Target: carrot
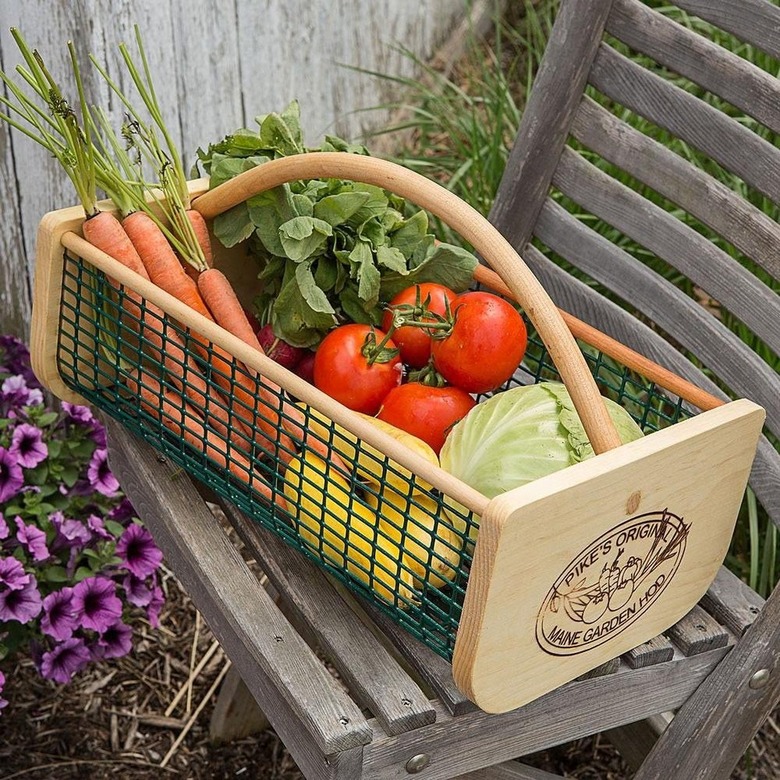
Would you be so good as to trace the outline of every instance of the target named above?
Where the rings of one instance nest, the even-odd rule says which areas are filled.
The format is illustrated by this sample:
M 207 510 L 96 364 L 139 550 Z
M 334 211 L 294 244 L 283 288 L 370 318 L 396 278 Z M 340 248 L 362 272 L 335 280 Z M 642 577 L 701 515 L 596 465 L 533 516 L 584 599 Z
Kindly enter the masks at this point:
M 243 453 L 230 447 L 211 430 L 206 427 L 202 418 L 180 394 L 168 388 L 163 388 L 156 379 L 146 372 L 139 370 L 137 376 L 128 376 L 127 381 L 128 388 L 141 399 L 141 405 L 150 414 L 157 419 L 175 435 L 183 439 L 196 449 L 201 451 L 221 468 L 229 470 L 232 474 L 257 492 L 271 503 L 275 503 L 281 508 L 287 510 L 286 499 L 273 491 L 267 481 L 254 470 L 251 463 Z
M 185 213 L 191 225 L 203 253 L 204 258 L 210 269 L 213 265 L 213 254 L 209 232 L 205 220 L 201 214 L 194 209 L 187 209 Z
M 148 273 L 149 279 L 156 285 L 209 319 L 213 320 L 197 288 L 197 284 L 187 275 L 163 232 L 147 213 L 137 211 L 125 218 L 122 223 L 129 237 L 136 249 Z
M 83 236 L 91 244 L 119 261 L 125 266 L 149 280 L 149 276 L 136 249 L 118 218 L 112 212 L 100 212 L 87 218 L 83 224 Z
M 227 277 L 219 269 L 212 268 L 201 273 L 198 280 L 198 287 L 217 324 L 237 337 L 249 346 L 263 353 L 264 351 Z M 277 427 L 281 426 L 296 440 L 305 444 L 327 462 L 333 462 L 348 473 L 346 466 L 340 456 L 328 448 L 321 440 L 314 436 L 309 436 L 304 426 L 304 414 L 298 407 L 286 400 L 280 387 L 269 380 L 257 377 L 258 385 L 257 390 L 260 398 L 271 411 L 271 420 Z M 280 405 L 279 412 L 273 407 Z

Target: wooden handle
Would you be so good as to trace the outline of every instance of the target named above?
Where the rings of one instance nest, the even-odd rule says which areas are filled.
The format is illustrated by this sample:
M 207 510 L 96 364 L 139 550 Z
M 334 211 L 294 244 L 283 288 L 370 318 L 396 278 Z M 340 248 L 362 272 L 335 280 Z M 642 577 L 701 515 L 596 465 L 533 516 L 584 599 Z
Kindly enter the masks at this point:
M 195 199 L 193 205 L 206 219 L 210 219 L 260 193 L 290 181 L 318 178 L 344 178 L 378 186 L 404 197 L 440 218 L 474 247 L 500 276 L 535 327 L 568 389 L 594 451 L 598 454 L 619 446 L 621 441 L 583 356 L 557 308 L 536 278 L 508 241 L 478 212 L 454 194 L 430 180 L 399 165 L 373 157 L 337 152 L 316 152 L 286 157 L 265 163 L 241 174 Z

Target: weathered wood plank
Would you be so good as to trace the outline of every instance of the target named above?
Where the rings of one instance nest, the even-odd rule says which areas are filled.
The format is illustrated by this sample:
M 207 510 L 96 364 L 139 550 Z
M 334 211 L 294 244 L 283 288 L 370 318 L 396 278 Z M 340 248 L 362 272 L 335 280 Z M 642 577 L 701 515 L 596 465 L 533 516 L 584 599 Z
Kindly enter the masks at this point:
M 682 208 L 731 243 L 744 254 L 753 259 L 775 278 L 780 278 L 780 257 L 777 248 L 780 243 L 780 225 L 730 189 L 681 157 L 616 117 L 587 96 L 582 102 L 572 127 L 572 135 L 584 145 Z
M 717 622 L 726 627 L 734 634 L 739 637 L 751 626 L 766 602 L 760 596 L 728 569 L 722 567 L 700 603 L 703 608 L 715 618 Z
M 777 587 L 754 623 L 713 673 L 707 677 L 680 709 L 635 776 L 635 780 L 649 780 L 662 776 L 670 765 L 669 753 L 673 753 L 675 770 L 679 776 L 696 780 L 727 780 L 757 731 L 780 697 L 780 675 L 777 668 L 777 648 L 780 641 L 780 587 Z M 753 677 L 764 670 L 760 678 Z
M 665 636 L 660 635 L 651 639 L 647 642 L 631 650 L 622 656 L 623 659 L 629 667 L 636 669 L 672 660 L 674 653 L 674 649 L 672 645 Z
M 447 780 L 458 773 L 473 771 L 575 739 L 680 706 L 721 659 L 726 651 L 721 649 L 690 658 L 568 684 L 519 709 L 500 715 L 488 715 L 479 711 L 456 717 L 440 714 L 435 724 L 386 740 L 376 740 L 364 749 L 364 773 L 373 780 L 395 780 L 404 774 L 398 770 L 413 755 L 422 751 L 430 756 L 430 763 L 425 774 L 426 780 Z
M 397 734 L 435 721 L 435 711 L 423 693 L 330 585 L 321 570 L 287 545 L 277 536 L 247 518 L 228 502 L 220 500 L 220 505 L 242 539 L 287 605 L 315 636 L 346 683 L 353 697 L 372 712 L 388 734 Z
M 697 605 L 683 618 L 668 630 L 667 634 L 686 656 L 725 646 L 729 643 L 729 633 L 710 615 Z
M 289 624 L 201 500 L 187 475 L 142 441 L 126 431 L 110 418 L 107 423 L 111 464 L 129 498 L 163 550 L 170 565 L 281 736 L 293 750 L 297 744 L 306 753 L 326 755 L 362 746 L 372 739 L 371 731 L 361 712 Z
M 530 96 L 489 217 L 503 235 L 516 247 L 522 247 L 530 239 L 535 221 L 545 199 L 558 158 L 568 136 L 570 126 L 587 81 L 588 72 L 599 45 L 612 0 L 571 0 L 562 3 Z
M 563 780 L 562 776 L 550 773 L 521 763 L 517 761 L 511 761 L 499 765 L 478 770 L 459 776 L 453 780 Z
M 593 64 L 589 78 L 591 84 L 604 94 L 680 138 L 706 154 L 775 202 L 780 202 L 780 150 L 720 111 L 657 75 L 643 68 L 607 45 L 602 44 Z
M 362 605 L 366 612 L 393 644 L 396 649 L 420 677 L 433 691 L 450 714 L 456 715 L 475 710 L 475 706 L 456 686 L 452 676 L 452 665 L 427 647 L 372 605 L 364 601 Z
M 647 55 L 676 72 L 724 99 L 780 134 L 780 84 L 777 79 L 738 56 L 642 4 L 639 0 L 615 0 L 607 25 L 608 32 L 637 51 Z
M 780 354 L 780 298 L 777 293 L 708 240 L 662 209 L 585 160 L 582 156 L 568 148 L 564 152 L 553 180 L 560 189 L 585 208 L 675 267 L 746 324 Z
M 29 325 L 31 313 L 31 295 L 30 274 L 26 258 L 16 183 L 16 173 L 13 156 L 12 143 L 7 127 L 4 125 L 0 127 L 0 199 L 3 228 L 0 232 L 0 333 L 16 335 L 26 341 L 29 335 Z
M 636 770 L 656 743 L 660 735 L 666 728 L 673 717 L 673 713 L 668 712 L 658 714 L 634 723 L 630 723 L 615 729 L 607 730 L 604 735 L 618 750 L 624 760 L 632 770 Z
M 711 23 L 766 52 L 776 58 L 780 58 L 780 7 L 766 0 L 674 0 L 677 6 Z
M 780 377 L 720 322 L 669 282 L 579 221 L 560 206 L 549 199 L 543 208 L 535 229 L 536 235 L 550 248 L 575 264 L 593 278 L 613 291 L 644 313 L 692 353 L 714 368 L 727 384 L 743 396 L 750 397 L 766 408 L 768 424 L 772 430 L 780 430 L 780 409 L 777 402 L 780 391 Z M 617 201 L 602 210 L 601 205 L 606 195 L 568 186 L 568 179 L 565 188 L 577 200 L 579 195 L 589 203 L 589 210 L 608 221 L 621 223 L 625 207 Z M 649 211 L 644 208 L 643 215 L 650 219 Z M 563 173 L 556 172 L 559 182 L 563 177 Z M 637 223 L 637 216 L 632 216 L 633 225 Z
M 214 742 L 226 742 L 260 732 L 269 727 L 269 722 L 245 684 L 235 666 L 231 666 L 222 684 L 210 719 L 209 730 L 210 739 Z

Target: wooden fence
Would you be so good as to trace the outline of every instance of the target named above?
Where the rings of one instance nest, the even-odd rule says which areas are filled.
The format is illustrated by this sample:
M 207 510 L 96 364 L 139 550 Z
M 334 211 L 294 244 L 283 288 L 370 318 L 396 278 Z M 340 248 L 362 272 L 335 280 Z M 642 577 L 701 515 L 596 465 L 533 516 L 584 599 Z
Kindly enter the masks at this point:
M 359 113 L 360 109 L 377 105 L 387 98 L 387 83 L 358 72 L 353 67 L 395 74 L 410 74 L 413 62 L 401 53 L 399 45 L 423 58 L 430 56 L 465 10 L 466 0 L 183 0 L 0 0 L 0 66 L 9 74 L 21 59 L 8 30 L 16 25 L 30 44 L 40 49 L 55 76 L 66 76 L 66 41 L 73 40 L 83 61 L 92 52 L 124 86 L 126 81 L 117 47 L 122 40 L 132 44 L 133 24 L 139 25 L 166 118 L 188 163 L 194 162 L 196 148 L 217 140 L 241 125 L 250 125 L 255 115 L 282 109 L 292 97 L 300 100 L 308 142 L 317 143 L 325 131 L 353 138 L 384 119 L 380 113 Z M 0 332 L 27 336 L 31 304 L 30 294 L 36 226 L 45 212 L 76 202 L 72 187 L 56 163 L 40 148 L 2 123 L 0 131 Z M 97 74 L 89 71 L 85 82 L 90 99 L 107 107 L 117 122 L 122 112 Z

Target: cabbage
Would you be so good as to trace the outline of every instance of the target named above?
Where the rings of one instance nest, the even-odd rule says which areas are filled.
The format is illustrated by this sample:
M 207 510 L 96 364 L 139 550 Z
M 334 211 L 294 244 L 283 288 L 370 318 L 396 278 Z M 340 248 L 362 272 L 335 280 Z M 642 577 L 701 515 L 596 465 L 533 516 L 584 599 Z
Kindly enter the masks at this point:
M 544 382 L 501 392 L 474 407 L 450 432 L 440 453 L 440 464 L 445 470 L 490 498 L 593 456 L 593 451 L 568 392 L 562 383 Z M 641 429 L 621 406 L 608 399 L 603 399 L 623 444 L 643 437 Z

